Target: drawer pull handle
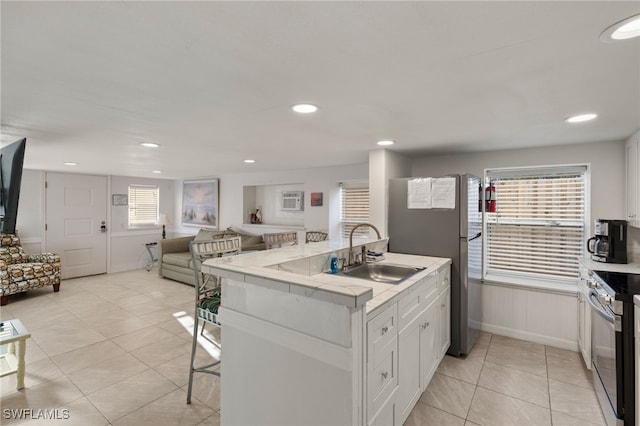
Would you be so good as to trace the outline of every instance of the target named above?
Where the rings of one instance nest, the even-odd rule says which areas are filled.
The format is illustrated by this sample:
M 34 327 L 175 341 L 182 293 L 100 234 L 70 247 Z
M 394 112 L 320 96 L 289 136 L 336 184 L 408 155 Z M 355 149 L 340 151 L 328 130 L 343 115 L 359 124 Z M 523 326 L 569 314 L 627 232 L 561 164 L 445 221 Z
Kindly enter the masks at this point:
M 388 331 L 388 327 L 386 326 L 381 329 L 383 330 L 381 330 L 383 335 L 387 333 Z
M 430 324 L 429 322 L 426 322 L 422 324 L 422 329 L 426 329 Z
M 381 374 L 383 379 L 386 379 L 388 376 L 388 372 L 384 372 Z

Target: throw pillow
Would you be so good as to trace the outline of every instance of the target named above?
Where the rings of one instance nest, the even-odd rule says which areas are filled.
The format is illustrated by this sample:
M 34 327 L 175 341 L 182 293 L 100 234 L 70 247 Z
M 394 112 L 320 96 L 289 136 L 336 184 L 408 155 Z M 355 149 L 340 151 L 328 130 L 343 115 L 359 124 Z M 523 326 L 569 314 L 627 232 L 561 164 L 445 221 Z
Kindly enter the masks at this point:
M 224 235 L 224 231 L 209 230 L 205 229 L 200 229 L 194 239 L 194 241 L 205 241 L 214 239 L 222 237 Z

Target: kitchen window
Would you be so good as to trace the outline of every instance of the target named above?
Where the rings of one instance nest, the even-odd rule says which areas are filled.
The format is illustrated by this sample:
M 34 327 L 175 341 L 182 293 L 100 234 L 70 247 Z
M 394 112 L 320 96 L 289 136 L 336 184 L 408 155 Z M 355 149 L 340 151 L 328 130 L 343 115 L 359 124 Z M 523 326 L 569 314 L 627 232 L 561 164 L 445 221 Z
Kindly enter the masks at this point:
M 491 169 L 485 171 L 485 229 L 485 279 L 494 281 L 517 282 L 530 282 L 542 280 L 572 282 L 579 278 L 579 261 L 585 246 L 585 231 L 588 218 L 586 197 L 587 191 L 587 165 L 573 166 Z
M 147 185 L 130 185 L 128 191 L 129 204 L 128 217 L 128 228 L 154 227 L 158 226 L 159 208 L 159 190 L 157 186 Z
M 357 225 L 361 223 L 369 222 L 370 209 L 369 200 L 369 188 L 368 181 L 354 181 L 352 182 L 344 182 L 340 183 L 341 212 L 341 234 L 343 238 L 348 238 L 352 229 Z M 369 227 L 360 227 L 355 232 L 353 236 L 364 237 L 369 235 Z

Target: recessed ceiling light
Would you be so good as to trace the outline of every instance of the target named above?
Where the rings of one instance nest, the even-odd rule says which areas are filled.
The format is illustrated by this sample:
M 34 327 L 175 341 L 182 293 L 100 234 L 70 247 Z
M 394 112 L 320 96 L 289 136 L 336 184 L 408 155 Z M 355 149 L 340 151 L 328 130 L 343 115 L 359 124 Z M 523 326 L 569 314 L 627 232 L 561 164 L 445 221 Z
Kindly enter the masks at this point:
M 395 142 L 392 140 L 381 140 L 377 142 L 378 145 L 383 146 L 393 145 Z
M 255 163 L 255 160 L 251 159 L 246 159 L 245 158 L 244 163 Z
M 140 143 L 140 145 L 145 147 L 152 148 L 158 148 L 160 144 L 148 142 L 142 142 L 144 143 Z
M 71 166 L 76 166 L 79 164 L 75 162 L 64 162 L 64 165 Z
M 640 36 L 640 14 L 637 14 L 621 21 L 607 28 L 600 36 L 601 41 L 610 42 L 628 39 Z
M 570 117 L 564 120 L 568 123 L 577 123 L 589 121 L 595 119 L 598 115 L 594 113 L 586 113 L 588 114 L 583 114 Z
M 152 173 L 157 174 L 162 174 L 162 171 L 158 170 L 153 170 Z
M 316 112 L 318 109 L 318 107 L 314 105 L 310 104 L 296 104 L 291 107 L 293 111 L 300 113 L 304 113 L 303 114 Z

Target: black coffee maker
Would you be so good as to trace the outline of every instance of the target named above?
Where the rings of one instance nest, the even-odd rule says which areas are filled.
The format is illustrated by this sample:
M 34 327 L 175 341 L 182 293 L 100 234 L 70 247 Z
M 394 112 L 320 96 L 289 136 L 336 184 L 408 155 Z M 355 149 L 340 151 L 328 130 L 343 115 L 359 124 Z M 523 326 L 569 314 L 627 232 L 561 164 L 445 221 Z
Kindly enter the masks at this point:
M 587 250 L 591 255 L 591 259 L 595 261 L 601 262 L 623 264 L 627 264 L 627 222 L 623 220 L 618 220 L 596 219 L 594 229 L 595 233 L 595 237 L 590 238 L 587 242 Z

